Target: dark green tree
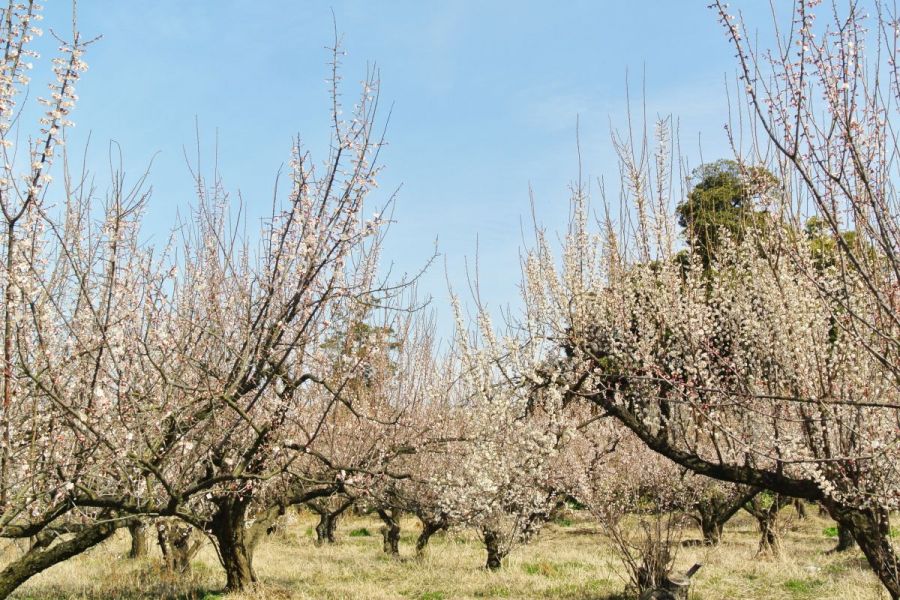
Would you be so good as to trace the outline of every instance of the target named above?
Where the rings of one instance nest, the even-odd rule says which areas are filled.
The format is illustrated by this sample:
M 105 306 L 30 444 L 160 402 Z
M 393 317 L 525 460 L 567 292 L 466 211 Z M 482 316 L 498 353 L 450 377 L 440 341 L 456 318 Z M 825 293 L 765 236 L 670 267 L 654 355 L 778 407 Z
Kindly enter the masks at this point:
M 805 233 L 809 243 L 816 269 L 824 269 L 835 265 L 841 258 L 839 247 L 839 242 L 832 230 L 821 217 L 812 217 L 805 223 Z M 839 233 L 846 247 L 873 261 L 877 260 L 875 254 L 866 250 L 862 245 L 855 231 L 850 230 Z
M 706 268 L 714 261 L 716 252 L 726 235 L 740 242 L 749 229 L 762 224 L 765 218 L 765 212 L 761 207 L 764 196 L 773 192 L 779 183 L 776 177 L 763 167 L 746 167 L 732 160 L 721 159 L 711 163 L 704 164 L 693 171 L 692 177 L 694 184 L 687 198 L 675 208 L 680 226 L 684 228 L 688 243 L 693 251 L 699 254 Z

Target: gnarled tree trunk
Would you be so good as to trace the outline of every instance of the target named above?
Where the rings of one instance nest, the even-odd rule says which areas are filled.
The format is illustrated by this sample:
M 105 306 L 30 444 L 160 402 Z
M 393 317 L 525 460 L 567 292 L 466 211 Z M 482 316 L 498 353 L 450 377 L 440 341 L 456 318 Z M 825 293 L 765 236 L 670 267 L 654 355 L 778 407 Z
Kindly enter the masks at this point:
M 708 545 L 717 545 L 721 542 L 723 527 L 725 523 L 728 519 L 722 519 L 714 512 L 699 512 L 699 524 L 701 529 L 701 533 L 704 543 Z
M 891 540 L 889 516 L 887 512 L 881 509 L 871 508 L 861 509 L 842 506 L 829 501 L 826 505 L 832 517 L 851 534 L 868 560 L 869 564 L 888 592 L 892 600 L 900 600 L 900 565 Z
M 399 556 L 399 545 L 400 535 L 399 512 L 394 509 L 378 509 L 377 512 L 384 524 L 380 529 L 383 539 L 383 548 L 384 552 L 393 556 Z
M 436 533 L 446 528 L 448 523 L 445 515 L 441 515 L 440 519 L 434 520 L 418 516 L 422 525 L 422 530 L 417 538 L 415 547 L 417 556 L 423 556 L 431 537 Z
M 731 494 L 711 496 L 697 502 L 694 506 L 694 512 L 691 516 L 696 520 L 701 530 L 703 542 L 708 545 L 716 545 L 720 543 L 724 525 L 748 502 L 757 494 L 759 490 L 753 490 Z
M 332 544 L 336 542 L 335 533 L 339 519 L 343 513 L 353 505 L 352 499 L 340 504 L 335 510 L 331 510 L 326 504 L 322 506 L 314 503 L 308 504 L 312 510 L 319 515 L 319 521 L 316 526 L 316 545 L 321 545 L 327 543 Z
M 5 566 L 0 572 L 0 600 L 7 598 L 13 591 L 34 575 L 52 566 L 76 555 L 108 539 L 122 523 L 118 521 L 108 521 L 89 526 L 77 533 L 71 538 L 57 543 L 51 546 L 34 548 Z
M 128 523 L 128 528 L 130 536 L 130 546 L 128 554 L 128 558 L 133 559 L 138 559 L 145 558 L 148 553 L 147 527 L 145 522 L 139 519 L 135 518 Z
M 249 500 L 243 500 L 233 497 L 224 497 L 217 500 L 218 508 L 209 523 L 210 530 L 217 543 L 220 560 L 226 572 L 226 591 L 233 592 L 246 590 L 258 581 L 252 565 L 252 548 L 248 543 L 246 531 L 246 516 Z
M 780 554 L 780 537 L 777 528 L 777 516 L 781 509 L 794 501 L 782 495 L 772 494 L 770 503 L 766 504 L 764 495 L 757 495 L 745 505 L 744 509 L 756 519 L 758 528 L 760 532 L 760 540 L 758 552 L 762 554 L 770 553 L 776 556 Z
M 502 560 L 508 555 L 508 549 L 503 546 L 501 534 L 489 528 L 482 528 L 482 537 L 487 553 L 487 557 L 485 566 L 487 570 L 495 571 L 500 569 L 502 565 Z
M 338 516 L 328 512 L 321 512 L 319 515 L 319 521 L 315 527 L 316 537 L 316 545 L 321 545 L 327 543 L 332 544 L 336 542 L 335 534 Z
M 167 569 L 174 573 L 184 573 L 190 570 L 190 561 L 199 550 L 202 544 L 200 540 L 193 540 L 194 528 L 188 524 L 159 521 L 156 526 L 158 543 Z
M 840 523 L 836 523 L 837 537 L 837 543 L 835 547 L 828 551 L 829 554 L 848 551 L 855 547 L 856 542 L 850 530 L 844 525 Z
M 798 519 L 802 520 L 807 518 L 807 509 L 805 504 L 803 500 L 799 499 L 794 499 L 793 504 L 797 513 Z
M 853 534 L 849 528 L 841 524 L 837 525 L 838 540 L 837 544 L 833 551 L 836 552 L 843 552 L 852 549 L 856 544 Z

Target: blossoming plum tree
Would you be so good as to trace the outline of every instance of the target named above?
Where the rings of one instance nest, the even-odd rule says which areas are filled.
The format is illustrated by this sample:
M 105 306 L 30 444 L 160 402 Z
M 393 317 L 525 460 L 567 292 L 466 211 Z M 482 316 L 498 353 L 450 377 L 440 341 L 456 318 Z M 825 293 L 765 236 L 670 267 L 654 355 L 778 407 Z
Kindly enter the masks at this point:
M 559 340 L 560 372 L 545 382 L 562 381 L 565 394 L 598 404 L 656 452 L 701 475 L 824 503 L 836 520 L 853 530 L 873 568 L 895 598 L 898 592 L 896 560 L 887 530 L 886 512 L 897 507 L 898 388 L 893 366 L 868 347 L 886 349 L 885 341 L 894 335 L 888 318 L 880 328 L 864 328 L 853 322 L 883 312 L 882 297 L 872 293 L 861 271 L 837 268 L 817 269 L 815 254 L 804 236 L 772 214 L 770 226 L 757 229 L 758 234 L 723 243 L 708 267 L 699 255 L 689 252 L 687 260 L 675 260 L 666 181 L 672 180 L 664 161 L 636 161 L 628 148 L 621 154 L 626 188 L 637 218 L 631 236 L 619 236 L 612 225 L 590 232 L 586 199 L 577 194 L 560 269 L 542 233 L 526 265 L 526 297 L 533 320 L 544 324 L 544 338 Z M 655 155 L 664 158 L 669 134 L 664 124 L 657 130 L 663 146 Z M 873 245 L 868 248 L 887 266 L 890 257 Z
M 59 41 L 59 55 L 54 60 L 49 96 L 36 99 L 44 108 L 36 135 L 23 141 L 14 124 L 24 121 L 31 60 L 39 57 L 32 47 L 33 37 L 40 35 L 41 6 L 34 1 L 12 2 L 0 10 L 0 37 L 4 51 L 0 60 L 0 149 L 4 159 L 0 172 L 0 209 L 3 225 L 1 274 L 3 327 L 2 398 L 0 435 L 0 537 L 33 537 L 35 543 L 0 569 L 0 596 L 4 597 L 32 575 L 108 538 L 118 525 L 108 512 L 92 510 L 77 511 L 70 499 L 78 478 L 102 476 L 105 451 L 89 438 L 88 413 L 105 400 L 105 381 L 97 374 L 95 356 L 70 352 L 74 345 L 96 347 L 96 338 L 113 329 L 109 299 L 122 296 L 122 281 L 115 281 L 104 267 L 119 258 L 130 264 L 137 256 L 128 240 L 118 244 L 130 229 L 142 201 L 119 188 L 112 190 L 99 227 L 88 222 L 87 198 L 93 191 L 67 177 L 62 215 L 53 215 L 46 195 L 51 181 L 51 170 L 64 142 L 63 132 L 76 101 L 75 84 L 86 66 L 81 57 L 91 41 L 82 39 L 74 22 L 71 39 Z M 69 402 L 57 403 L 30 377 L 50 361 L 58 363 L 62 371 L 82 373 L 70 381 Z M 75 265 L 96 267 L 73 296 Z M 62 343 L 61 329 L 69 325 L 86 337 Z M 78 312 L 80 323 L 63 324 L 59 316 L 72 317 Z M 73 308 L 80 302 L 85 312 Z

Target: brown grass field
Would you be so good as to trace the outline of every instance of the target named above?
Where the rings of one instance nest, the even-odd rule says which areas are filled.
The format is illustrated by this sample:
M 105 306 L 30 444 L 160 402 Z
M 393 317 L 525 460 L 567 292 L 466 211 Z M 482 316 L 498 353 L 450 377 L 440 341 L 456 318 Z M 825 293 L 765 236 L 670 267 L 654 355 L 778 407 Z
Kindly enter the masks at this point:
M 18 599 L 134 600 L 156 598 L 245 600 L 250 598 L 293 599 L 390 599 L 435 600 L 493 598 L 591 600 L 626 598 L 623 568 L 608 543 L 592 523 L 576 514 L 572 519 L 549 525 L 532 544 L 516 548 L 498 573 L 483 570 L 484 552 L 477 539 L 464 531 L 435 536 L 424 559 L 414 559 L 412 547 L 418 528 L 414 520 L 405 521 L 399 561 L 382 554 L 378 520 L 354 516 L 341 521 L 338 544 L 317 548 L 312 541 L 314 520 L 310 515 L 293 516 L 281 531 L 266 538 L 255 553 L 254 565 L 262 583 L 253 594 L 221 595 L 225 577 L 209 544 L 195 558 L 191 575 L 175 578 L 164 573 L 155 543 L 147 560 L 124 559 L 128 544 L 127 532 L 81 556 L 53 568 L 33 578 L 13 596 Z M 693 600 L 748 599 L 872 600 L 887 597 L 857 550 L 837 555 L 826 554 L 836 541 L 825 533 L 833 523 L 812 513 L 806 520 L 798 520 L 791 509 L 784 510 L 784 552 L 779 558 L 757 556 L 757 533 L 750 517 L 740 514 L 727 525 L 723 545 L 714 548 L 686 546 L 679 549 L 676 566 L 683 569 L 696 562 L 703 563 L 690 594 Z M 689 531 L 686 538 L 697 537 L 697 532 Z

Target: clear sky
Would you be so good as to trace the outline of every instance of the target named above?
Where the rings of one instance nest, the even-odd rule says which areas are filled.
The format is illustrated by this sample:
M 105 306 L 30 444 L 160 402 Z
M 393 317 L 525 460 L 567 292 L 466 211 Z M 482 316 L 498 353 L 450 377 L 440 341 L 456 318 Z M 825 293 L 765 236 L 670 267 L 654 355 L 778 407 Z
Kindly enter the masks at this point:
M 442 258 L 422 284 L 435 297 L 439 314 L 447 315 L 444 261 L 451 281 L 464 291 L 465 260 L 473 261 L 478 243 L 482 295 L 494 308 L 516 299 L 521 219 L 529 219 L 529 185 L 534 189 L 538 217 L 554 229 L 564 226 L 569 184 L 577 175 L 575 123 L 579 117 L 584 176 L 605 178 L 614 191 L 615 161 L 609 138 L 610 126 L 624 126 L 626 71 L 631 81 L 633 103 L 638 103 L 643 76 L 649 116 L 671 113 L 679 118 L 682 145 L 692 164 L 714 159 L 727 154 L 723 128 L 727 118 L 725 82 L 735 74 L 733 53 L 706 0 L 583 1 L 561 2 L 499 1 L 389 1 L 81 0 L 78 19 L 84 35 L 103 35 L 85 57 L 90 66 L 80 85 L 75 130 L 69 134 L 70 151 L 92 136 L 89 166 L 105 172 L 108 140 L 121 144 L 129 173 L 138 174 L 155 155 L 151 177 L 154 192 L 146 232 L 162 240 L 175 212 L 189 207 L 193 190 L 181 148 L 195 146 L 195 117 L 208 154 L 218 130 L 220 169 L 230 190 L 240 190 L 252 214 L 269 206 L 275 173 L 288 159 L 292 136 L 299 133 L 315 154 L 324 151 L 328 130 L 327 47 L 333 40 L 332 9 L 343 38 L 345 95 L 352 97 L 368 63 L 376 62 L 381 72 L 383 106 L 393 105 L 381 189 L 385 193 L 402 184 L 385 258 L 400 271 L 414 271 L 432 251 L 435 238 Z M 47 2 L 45 25 L 67 31 L 65 2 Z M 764 28 L 768 15 L 768 2 L 746 0 L 736 4 Z

